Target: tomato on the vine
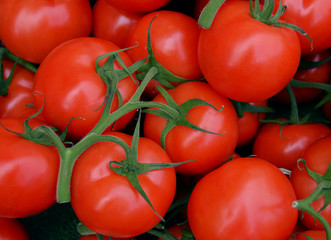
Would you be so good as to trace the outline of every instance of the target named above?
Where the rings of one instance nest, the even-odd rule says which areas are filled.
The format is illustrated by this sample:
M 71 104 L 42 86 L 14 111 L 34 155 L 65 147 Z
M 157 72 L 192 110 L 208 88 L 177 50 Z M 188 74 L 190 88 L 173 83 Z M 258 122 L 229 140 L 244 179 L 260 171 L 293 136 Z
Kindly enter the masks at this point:
M 71 188 L 71 202 L 74 210 L 81 222 L 88 228 L 96 232 L 107 236 L 120 237 L 133 237 L 144 233 L 152 228 L 161 220 L 146 201 L 131 184 L 127 178 L 114 172 L 109 166 L 110 161 L 121 161 L 126 158 L 125 152 L 121 146 L 112 142 L 100 142 L 93 145 L 89 148 L 80 156 L 75 164 L 73 172 Z M 176 177 L 174 168 L 168 168 L 150 171 L 138 176 L 139 183 L 146 194 L 157 213 L 164 216 L 173 201 L 176 189 Z M 138 149 L 138 163 L 171 163 L 170 159 L 163 149 L 152 140 L 145 138 L 139 138 Z M 110 134 L 124 140 L 130 147 L 132 139 L 132 136 L 119 132 L 113 132 Z
M 327 136 L 316 141 L 308 146 L 305 151 L 302 157 L 305 161 L 308 168 L 313 171 L 319 174 L 324 175 L 329 167 L 331 160 L 331 151 L 330 147 L 331 141 L 331 136 Z M 295 191 L 296 195 L 299 200 L 307 197 L 313 192 L 317 185 L 316 181 L 308 175 L 307 171 L 301 161 L 299 164 L 294 167 L 290 176 L 290 179 Z M 323 230 L 323 226 L 319 221 L 309 214 L 303 211 L 303 216 L 299 219 L 307 228 L 312 229 L 316 229 Z M 319 213 L 331 224 L 331 206 L 329 203 L 325 209 Z M 310 205 L 317 211 L 320 210 L 324 203 L 324 198 L 319 198 Z
M 42 114 L 46 121 L 63 131 L 73 118 L 80 118 L 72 120 L 68 129 L 68 136 L 75 139 L 79 139 L 86 135 L 96 124 L 102 113 L 104 103 L 106 96 L 106 85 L 96 71 L 95 66 L 95 62 L 98 57 L 104 54 L 119 50 L 116 45 L 106 40 L 92 37 L 78 38 L 68 41 L 54 49 L 45 59 L 41 64 L 36 73 L 34 90 L 42 94 L 35 94 L 35 101 L 38 109 L 44 104 Z M 132 96 L 139 85 L 129 76 L 119 81 L 117 86 L 124 105 Z M 132 118 L 135 112 L 130 112 L 114 123 L 113 130 L 121 130 Z M 130 66 L 132 62 L 125 52 L 119 53 L 126 66 Z M 115 111 L 120 103 L 116 95 L 111 108 L 111 112 Z M 114 68 L 117 69 L 122 68 L 116 60 Z M 104 64 L 104 59 L 100 64 Z
M 296 233 L 294 237 L 292 238 L 287 239 L 290 240 L 308 240 L 307 236 L 311 237 L 314 240 L 327 240 L 326 236 L 326 232 L 323 230 L 307 230 L 300 233 Z
M 47 0 L 31 1 L 11 0 L 13 1 L 0 0 L 0 30 L 1 40 L 6 47 L 14 54 L 30 62 L 39 63 L 43 60 L 50 51 L 60 44 L 68 40 L 78 37 L 89 36 L 92 28 L 92 12 L 90 4 L 88 0 L 63 0 L 53 1 Z
M 219 168 L 211 172 L 202 178 L 194 188 L 189 200 L 188 207 L 188 221 L 191 229 L 194 235 L 196 240 L 211 239 L 215 239 L 230 240 L 234 239 L 257 240 L 274 240 L 285 239 L 290 235 L 296 224 L 298 215 L 298 210 L 292 207 L 292 203 L 296 198 L 293 188 L 289 180 L 280 170 L 270 163 L 262 159 L 256 158 L 237 158 L 226 163 Z
M 1 153 L 0 162 L 0 217 L 19 218 L 30 216 L 43 212 L 56 202 L 56 189 L 60 158 L 56 148 L 32 142 L 6 130 L 2 126 L 0 129 L 0 149 Z M 24 119 L 1 119 L 0 121 L 3 126 L 12 131 L 23 133 L 24 131 L 23 125 Z M 32 118 L 29 122 L 32 128 L 45 124 L 45 123 Z
M 237 143 L 238 135 L 238 118 L 235 110 L 232 104 L 229 100 L 218 93 L 206 83 L 202 82 L 187 82 L 179 85 L 173 89 L 167 91 L 169 94 L 179 106 L 190 99 L 201 99 L 213 105 L 216 109 L 214 109 L 210 106 L 196 106 L 191 109 L 186 116 L 187 120 L 197 126 L 213 133 L 207 133 L 184 126 L 180 125 L 176 126 L 170 130 L 165 138 L 165 150 L 169 155 L 173 162 L 181 162 L 190 160 L 194 160 L 176 167 L 176 172 L 187 175 L 202 175 L 216 168 L 226 161 L 233 153 Z M 144 135 L 161 144 L 161 134 L 166 125 L 167 120 L 157 115 L 147 113 L 144 122 Z M 153 101 L 167 104 L 165 99 L 160 93 Z
M 219 9 L 210 28 L 201 30 L 198 52 L 198 58 L 202 73 L 210 85 L 223 95 L 231 99 L 243 102 L 253 102 L 265 100 L 273 96 L 282 90 L 290 81 L 294 75 L 299 65 L 301 54 L 300 43 L 294 30 L 284 27 L 277 27 L 258 21 L 251 16 L 250 9 L 248 1 L 226 1 Z
M 137 1 L 135 0 L 120 0 L 122 1 L 114 0 L 107 0 L 109 3 L 113 5 L 113 6 L 128 12 L 139 12 L 144 13 L 153 11 L 157 10 L 165 5 L 171 1 L 169 0 L 141 0 Z

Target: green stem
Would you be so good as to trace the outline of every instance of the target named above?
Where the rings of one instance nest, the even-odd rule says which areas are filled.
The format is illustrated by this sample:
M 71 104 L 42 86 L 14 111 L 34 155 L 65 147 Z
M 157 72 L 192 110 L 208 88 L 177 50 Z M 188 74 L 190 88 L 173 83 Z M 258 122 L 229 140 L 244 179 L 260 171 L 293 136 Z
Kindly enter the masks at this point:
M 0 50 L 4 52 L 4 57 L 8 59 L 18 63 L 19 64 L 23 66 L 27 69 L 33 72 L 34 73 L 36 73 L 38 68 L 32 63 L 22 59 L 11 53 L 8 49 L 4 48 L 0 48 Z
M 225 1 L 226 0 L 210 0 L 204 8 L 201 13 L 198 22 L 198 24 L 202 27 L 206 29 L 209 29 L 211 26 L 216 14 L 218 10 Z
M 298 124 L 299 122 L 299 116 L 297 104 L 296 99 L 292 90 L 290 86 L 288 84 L 285 88 L 289 96 L 291 104 L 291 110 L 290 123 L 294 124 Z

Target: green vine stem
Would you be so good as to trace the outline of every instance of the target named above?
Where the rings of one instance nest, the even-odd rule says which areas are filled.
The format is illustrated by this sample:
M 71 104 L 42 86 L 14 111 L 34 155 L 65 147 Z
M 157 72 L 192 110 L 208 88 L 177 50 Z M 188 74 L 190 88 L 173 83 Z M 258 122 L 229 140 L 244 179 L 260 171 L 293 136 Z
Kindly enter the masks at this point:
M 211 27 L 213 21 L 218 10 L 222 5 L 225 1 L 226 0 L 210 0 L 206 5 L 202 11 L 200 15 L 198 20 L 198 24 L 203 28 L 208 29 Z

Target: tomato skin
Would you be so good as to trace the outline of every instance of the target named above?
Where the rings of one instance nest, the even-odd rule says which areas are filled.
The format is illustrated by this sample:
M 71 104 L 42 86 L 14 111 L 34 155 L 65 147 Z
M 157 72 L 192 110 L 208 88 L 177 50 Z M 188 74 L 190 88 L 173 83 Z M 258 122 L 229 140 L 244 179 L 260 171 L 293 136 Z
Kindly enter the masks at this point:
M 296 80 L 309 82 L 322 83 L 328 83 L 331 79 L 331 63 L 330 61 L 316 68 L 298 70 L 293 78 Z M 314 88 L 301 88 L 291 87 L 291 88 L 296 99 L 297 103 L 306 103 L 311 101 L 317 98 L 321 94 L 322 90 Z M 321 61 L 325 59 L 330 56 L 331 51 L 324 51 L 311 55 L 301 57 L 305 60 L 316 62 Z M 286 104 L 290 104 L 290 99 L 286 90 L 284 89 L 276 95 L 274 99 L 279 102 Z
M 33 88 L 34 84 L 34 78 L 35 74 L 27 69 L 17 64 L 14 73 L 11 83 L 9 87 L 7 96 L 0 96 L 0 118 L 14 118 L 27 117 L 32 115 L 37 112 L 37 109 L 33 107 L 27 107 L 27 104 L 34 104 Z M 3 76 L 6 80 L 9 76 L 14 63 L 11 61 L 4 58 L 2 62 L 3 66 Z
M 142 0 L 138 1 L 134 0 L 123 0 L 119 1 L 115 0 L 107 0 L 109 3 L 113 5 L 113 6 L 128 12 L 139 12 L 144 13 L 154 11 L 164 6 L 171 1 L 169 0 Z
M 127 44 L 127 40 L 132 28 L 136 23 L 143 15 L 136 13 L 129 13 L 114 7 L 106 0 L 98 0 L 93 7 L 93 36 L 100 38 L 105 39 L 112 42 L 121 48 L 124 48 Z
M 331 136 L 327 136 L 316 141 L 307 147 L 302 157 L 306 162 L 306 164 L 309 169 L 322 175 L 324 175 L 331 161 L 330 157 L 331 153 L 330 147 L 331 141 Z M 317 184 L 315 180 L 309 176 L 307 172 L 302 163 L 301 162 L 300 168 L 296 165 L 293 169 L 290 178 L 292 184 L 296 193 L 298 199 L 302 199 L 308 197 L 313 191 L 316 188 Z M 321 223 L 310 215 L 303 211 L 303 217 L 299 220 L 309 229 L 323 230 L 324 229 Z M 331 205 L 329 204 L 325 209 L 319 213 L 331 224 Z M 319 210 L 323 206 L 324 202 L 324 198 L 320 198 L 315 201 L 311 205 L 314 209 Z
M 107 236 L 122 237 L 131 237 L 139 235 L 149 230 L 157 224 L 160 220 L 147 203 L 128 181 L 126 177 L 114 173 L 108 166 L 110 160 L 122 161 L 125 157 L 124 151 L 119 145 L 109 142 L 101 142 L 94 145 L 81 155 L 75 164 L 73 172 L 71 188 L 72 206 L 78 217 L 88 228 L 94 231 Z M 156 210 L 162 217 L 165 214 L 173 201 L 176 189 L 176 177 L 174 168 L 167 168 L 169 169 L 155 170 L 138 176 L 139 182 Z M 168 156 L 161 147 L 154 142 L 146 138 L 140 138 L 138 150 L 138 162 L 145 163 L 171 162 Z M 112 135 L 119 137 L 129 144 L 131 144 L 132 137 L 126 134 L 118 132 L 113 132 Z
M 12 0 L 14 1 L 0 0 L 0 33 L 2 42 L 11 52 L 20 57 L 31 62 L 40 63 L 50 51 L 60 44 L 70 39 L 85 36 L 89 36 L 92 28 L 92 11 L 88 0 L 76 0 L 68 1 L 64 0 L 56 1 L 46 0 L 32 1 L 28 1 Z
M 257 113 L 247 112 L 243 111 L 243 116 L 239 118 L 239 135 L 238 140 L 237 147 L 241 147 L 244 146 L 253 140 L 258 130 L 261 125 L 261 121 L 258 119 L 262 119 L 265 118 L 265 113 Z M 268 104 L 267 100 L 263 101 L 250 103 L 251 105 L 256 106 L 266 107 Z
M 327 240 L 326 236 L 326 232 L 323 230 L 307 230 L 301 233 L 308 235 L 314 240 Z M 305 236 L 301 234 L 296 234 L 294 238 L 290 238 L 289 240 L 306 240 L 309 239 Z
M 201 70 L 208 83 L 221 94 L 231 99 L 243 102 L 255 102 L 265 100 L 273 96 L 284 88 L 290 81 L 294 75 L 298 67 L 301 55 L 300 44 L 297 35 L 293 30 L 282 27 L 273 27 L 260 22 L 252 18 L 250 14 L 248 1 L 229 1 L 222 5 L 215 17 L 210 29 L 202 29 L 200 36 L 198 50 L 198 57 Z
M 26 230 L 24 226 L 19 220 L 6 218 L 1 218 L 0 216 L 0 239 L 5 240 L 28 240 L 30 239 Z
M 303 30 L 309 35 L 312 40 L 313 44 L 313 49 L 311 49 L 311 44 L 308 38 L 298 33 L 297 34 L 299 38 L 303 55 L 307 55 L 314 54 L 327 49 L 331 46 L 331 28 L 329 23 L 331 22 L 331 2 L 328 0 L 298 0 L 296 1 L 288 0 L 281 1 L 282 5 L 286 5 L 287 9 L 285 13 L 281 18 L 285 21 L 295 25 L 299 27 Z M 276 1 L 277 3 L 280 1 Z
M 326 136 L 331 135 L 331 129 L 326 125 L 319 123 L 295 124 L 285 125 L 281 131 L 281 124 L 271 123 L 266 123 L 259 130 L 253 144 L 253 154 L 270 162 L 280 168 L 284 168 L 290 170 L 294 168 L 298 159 L 301 158 L 306 148 L 311 144 L 321 138 Z
M 0 162 L 0 217 L 15 218 L 20 218 L 34 215 L 40 213 L 48 208 L 56 202 L 56 188 L 60 157 L 55 147 L 50 147 L 35 143 L 20 137 L 1 128 L 0 131 L 0 148 L 1 153 Z M 24 119 L 0 119 L 1 123 L 7 128 L 13 131 L 20 132 L 24 132 L 23 125 Z M 45 125 L 43 122 L 33 119 L 29 121 L 33 128 L 40 125 Z
M 230 239 L 261 240 L 275 240 L 286 239 L 291 233 L 296 224 L 298 215 L 298 211 L 291 206 L 292 202 L 296 199 L 293 188 L 287 177 L 273 165 L 263 159 L 255 158 L 238 158 L 226 163 L 219 168 L 211 172 L 202 178 L 194 188 L 188 204 L 188 219 L 190 227 L 196 239 L 219 239 L 226 240 Z
M 197 106 L 191 109 L 187 115 L 187 120 L 196 125 L 202 128 L 221 135 L 206 133 L 183 126 L 179 125 L 170 130 L 165 140 L 165 149 L 173 162 L 181 162 L 191 160 L 195 160 L 176 167 L 176 172 L 185 175 L 202 175 L 216 168 L 226 161 L 233 153 L 237 143 L 238 135 L 238 118 L 234 108 L 230 101 L 216 92 L 207 83 L 201 82 L 187 82 L 167 91 L 170 95 L 178 105 L 179 105 L 190 99 L 197 98 L 204 100 L 211 104 L 218 109 L 224 109 L 218 112 L 214 109 L 208 106 Z M 165 119 L 155 115 L 147 114 L 144 121 L 144 135 L 160 144 L 161 133 L 166 123 Z M 166 103 L 162 95 L 158 95 L 153 101 Z
M 71 119 L 75 117 L 81 117 L 86 120 L 76 119 L 70 123 L 68 131 L 68 136 L 74 139 L 79 139 L 86 135 L 94 126 L 100 117 L 103 109 L 102 105 L 106 96 L 106 86 L 95 70 L 95 62 L 98 56 L 120 49 L 116 45 L 103 39 L 88 37 L 71 40 L 59 46 L 51 52 L 39 67 L 35 77 L 35 83 L 34 90 L 43 93 L 35 95 L 35 102 L 38 109 L 45 103 L 42 113 L 47 122 L 63 131 Z M 119 92 L 121 93 L 124 104 L 131 98 L 138 86 L 129 76 L 119 81 L 118 86 Z M 121 130 L 132 118 L 135 112 L 131 112 L 118 120 L 114 125 L 114 130 Z M 123 51 L 120 55 L 127 66 L 129 66 L 133 63 Z M 118 98 L 115 97 L 111 108 L 111 112 L 115 111 L 118 107 Z M 115 64 L 115 68 L 119 69 L 119 64 Z
M 156 16 L 151 25 L 151 30 L 150 34 L 153 53 L 156 59 L 162 66 L 175 75 L 186 79 L 195 80 L 202 78 L 202 76 L 198 61 L 197 51 L 200 29 L 196 20 L 182 13 L 163 10 L 165 11 L 157 11 L 147 14 L 139 20 L 133 28 L 128 40 L 128 47 L 136 46 L 138 42 L 140 44 L 136 47 L 127 51 L 127 52 L 131 59 L 135 62 L 147 57 L 148 53 L 146 48 L 147 42 L 147 34 L 149 26 L 153 18 Z M 145 94 L 151 98 L 157 95 L 152 93 L 155 83 L 149 87 L 150 90 Z

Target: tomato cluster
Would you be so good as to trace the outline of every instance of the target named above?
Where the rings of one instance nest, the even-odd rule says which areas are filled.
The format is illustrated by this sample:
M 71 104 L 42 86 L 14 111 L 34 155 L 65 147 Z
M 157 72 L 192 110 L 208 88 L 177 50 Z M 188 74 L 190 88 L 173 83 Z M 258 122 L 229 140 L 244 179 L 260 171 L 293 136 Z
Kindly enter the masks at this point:
M 243 239 L 248 240 L 331 239 L 331 106 L 331 2 L 327 0 L 263 0 L 184 0 L 102 0 L 38 1 L 0 0 L 0 149 L 0 239 L 132 239 L 168 240 L 183 239 L 212 240 Z

